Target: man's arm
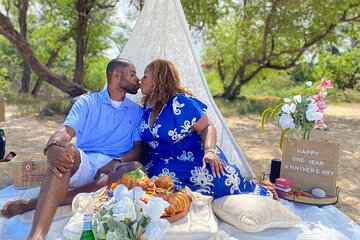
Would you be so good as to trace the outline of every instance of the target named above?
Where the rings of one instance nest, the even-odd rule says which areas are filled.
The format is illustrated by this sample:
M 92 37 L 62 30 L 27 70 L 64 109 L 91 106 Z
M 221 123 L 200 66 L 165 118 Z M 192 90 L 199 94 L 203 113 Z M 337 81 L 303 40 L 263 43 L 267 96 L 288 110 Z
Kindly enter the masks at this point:
M 98 169 L 95 175 L 94 179 L 95 179 L 99 178 L 101 174 L 108 174 L 114 171 L 116 164 L 134 161 L 141 161 L 143 156 L 143 145 L 141 141 L 137 141 L 133 142 L 133 146 L 134 147 L 121 157 L 120 158 L 116 158 L 109 162 L 109 163 Z
M 63 126 L 54 133 L 49 139 L 46 147 L 44 150 L 44 154 L 47 155 L 48 167 L 59 177 L 60 177 L 71 169 L 74 163 L 74 150 L 75 146 L 70 142 L 75 134 L 75 130 L 68 126 Z

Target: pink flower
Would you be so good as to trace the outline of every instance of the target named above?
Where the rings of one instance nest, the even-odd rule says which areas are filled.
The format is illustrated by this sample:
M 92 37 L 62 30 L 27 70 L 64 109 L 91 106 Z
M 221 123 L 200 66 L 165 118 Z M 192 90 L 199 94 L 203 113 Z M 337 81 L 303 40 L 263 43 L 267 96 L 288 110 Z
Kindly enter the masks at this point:
M 317 89 L 321 89 L 323 91 L 327 91 L 325 90 L 329 88 L 333 88 L 333 86 L 331 80 L 328 80 L 325 76 L 323 79 L 322 77 L 321 83 L 315 88 Z
M 324 124 L 323 120 L 316 120 L 314 123 L 314 127 L 315 129 L 320 127 L 324 125 Z
M 318 112 L 323 113 L 327 106 L 324 100 L 324 96 L 320 94 L 318 95 L 310 96 L 309 98 L 313 100 L 316 105 L 318 109 L 317 110 Z

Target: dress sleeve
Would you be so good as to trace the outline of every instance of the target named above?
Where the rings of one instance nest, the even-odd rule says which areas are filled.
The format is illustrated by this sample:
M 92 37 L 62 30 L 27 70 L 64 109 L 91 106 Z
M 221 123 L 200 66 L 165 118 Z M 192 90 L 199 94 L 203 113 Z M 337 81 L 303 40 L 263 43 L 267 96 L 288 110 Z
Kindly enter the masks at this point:
M 174 115 L 176 119 L 176 123 L 178 131 L 180 131 L 180 133 L 188 133 L 191 127 L 206 113 L 207 105 L 202 102 L 199 100 L 191 96 L 183 94 L 180 94 L 174 98 L 173 101 L 172 106 Z

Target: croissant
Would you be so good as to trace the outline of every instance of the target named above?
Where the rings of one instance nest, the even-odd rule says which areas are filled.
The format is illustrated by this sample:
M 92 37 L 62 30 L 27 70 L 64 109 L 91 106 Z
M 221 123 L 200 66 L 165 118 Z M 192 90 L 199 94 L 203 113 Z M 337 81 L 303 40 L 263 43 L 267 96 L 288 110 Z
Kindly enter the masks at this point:
M 143 178 L 137 179 L 136 177 L 132 176 L 124 175 L 119 179 L 117 183 L 118 185 L 121 184 L 125 185 L 129 190 L 133 189 L 135 186 L 139 186 L 140 187 L 144 190 L 153 189 L 155 186 L 154 182 L 149 178 L 146 176 L 141 177 Z
M 190 205 L 190 199 L 185 193 L 181 192 L 177 192 L 175 193 L 170 195 L 168 201 L 170 205 L 165 210 L 164 216 L 174 216 L 176 213 L 185 211 L 189 209 Z
M 160 176 L 155 180 L 155 183 L 156 187 L 164 189 L 169 189 L 173 187 L 174 185 L 174 183 L 172 179 L 168 175 L 164 174 Z

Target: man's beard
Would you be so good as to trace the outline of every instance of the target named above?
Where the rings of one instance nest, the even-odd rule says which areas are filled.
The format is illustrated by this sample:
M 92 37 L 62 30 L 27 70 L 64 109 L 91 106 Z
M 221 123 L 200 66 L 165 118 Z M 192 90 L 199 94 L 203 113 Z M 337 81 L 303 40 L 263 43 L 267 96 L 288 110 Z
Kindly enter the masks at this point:
M 136 94 L 139 88 L 138 84 L 132 84 L 129 80 L 124 78 L 124 80 L 123 78 L 120 84 L 120 87 L 128 93 L 132 94 Z

